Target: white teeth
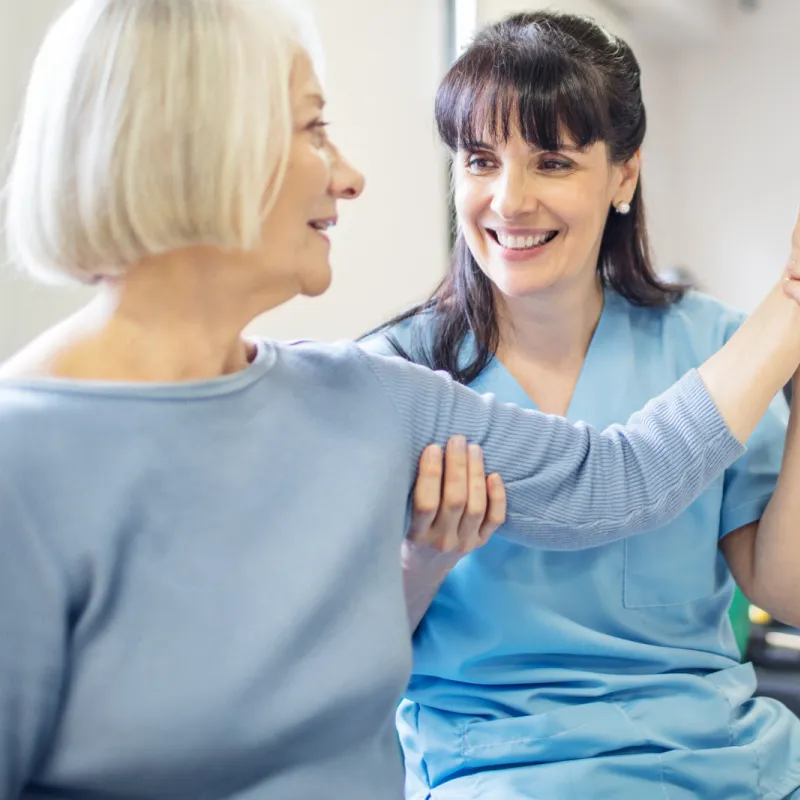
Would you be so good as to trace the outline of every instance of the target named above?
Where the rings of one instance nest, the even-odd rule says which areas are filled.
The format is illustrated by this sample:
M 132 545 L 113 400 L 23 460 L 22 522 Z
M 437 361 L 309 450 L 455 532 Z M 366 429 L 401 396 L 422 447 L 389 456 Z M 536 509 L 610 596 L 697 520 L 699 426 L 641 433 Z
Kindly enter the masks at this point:
M 529 249 L 544 244 L 551 237 L 550 233 L 541 234 L 537 236 L 515 236 L 497 232 L 496 234 L 499 242 L 502 246 L 508 249 Z

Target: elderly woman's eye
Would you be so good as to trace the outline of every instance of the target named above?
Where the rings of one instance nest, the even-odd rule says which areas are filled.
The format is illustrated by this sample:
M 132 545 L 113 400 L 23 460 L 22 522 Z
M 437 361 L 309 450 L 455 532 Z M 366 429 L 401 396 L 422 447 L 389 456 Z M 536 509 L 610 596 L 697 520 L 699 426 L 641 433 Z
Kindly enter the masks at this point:
M 327 141 L 327 134 L 326 129 L 329 124 L 327 121 L 319 120 L 314 120 L 308 127 L 314 136 L 316 141 L 321 145 L 325 144 Z

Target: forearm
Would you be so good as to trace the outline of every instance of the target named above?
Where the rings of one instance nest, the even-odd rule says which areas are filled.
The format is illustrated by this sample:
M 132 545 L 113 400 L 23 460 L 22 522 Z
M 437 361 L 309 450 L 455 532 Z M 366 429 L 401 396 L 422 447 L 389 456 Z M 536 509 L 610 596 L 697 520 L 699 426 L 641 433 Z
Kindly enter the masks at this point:
M 441 552 L 429 546 L 406 539 L 402 544 L 401 559 L 407 614 L 411 633 L 414 632 L 432 603 L 440 587 L 450 570 L 461 559 L 461 554 L 453 551 Z
M 426 445 L 460 433 L 483 448 L 487 470 L 501 474 L 508 490 L 508 526 L 502 534 L 525 545 L 561 551 L 594 547 L 664 525 L 676 517 L 697 498 L 711 480 L 743 453 L 743 445 L 766 411 L 771 400 L 800 362 L 800 308 L 778 285 L 717 355 L 633 415 L 625 426 L 614 425 L 599 433 L 587 425 L 523 410 L 477 396 L 441 376 L 387 359 L 365 358 L 398 410 L 415 457 Z
M 758 526 L 753 545 L 751 585 L 751 599 L 781 621 L 800 626 L 800 393 L 796 389 L 793 395 L 791 412 L 782 466 L 774 494 Z M 795 380 L 795 389 L 800 384 L 800 380 Z
M 796 301 L 786 295 L 779 284 L 770 293 L 721 350 L 706 361 L 697 371 L 709 393 L 734 436 L 743 442 L 747 440 L 766 411 L 771 401 L 791 377 L 800 362 L 800 307 Z

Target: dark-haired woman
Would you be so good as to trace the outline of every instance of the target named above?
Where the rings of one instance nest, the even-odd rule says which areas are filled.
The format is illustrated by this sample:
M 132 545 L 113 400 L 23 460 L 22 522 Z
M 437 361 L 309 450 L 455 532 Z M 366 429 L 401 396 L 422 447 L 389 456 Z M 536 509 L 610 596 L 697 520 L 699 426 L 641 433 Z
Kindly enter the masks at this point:
M 792 797 L 800 784 L 800 722 L 775 701 L 754 698 L 753 667 L 740 664 L 727 612 L 736 580 L 751 600 L 787 622 L 800 624 L 800 427 L 796 408 L 784 457 L 788 409 L 778 397 L 749 442 L 749 451 L 683 514 L 657 533 L 576 552 L 550 552 L 515 545 L 513 513 L 497 535 L 451 569 L 415 635 L 414 675 L 398 717 L 406 757 L 408 798 L 682 800 L 742 800 Z M 498 399 L 602 427 L 621 421 L 723 345 L 743 318 L 712 298 L 659 282 L 649 259 L 640 173 L 640 152 L 646 129 L 637 61 L 627 45 L 587 19 L 549 12 L 514 16 L 481 32 L 451 69 L 438 92 L 436 112 L 440 135 L 451 149 L 459 233 L 451 269 L 431 300 L 388 324 L 367 346 L 408 356 Z

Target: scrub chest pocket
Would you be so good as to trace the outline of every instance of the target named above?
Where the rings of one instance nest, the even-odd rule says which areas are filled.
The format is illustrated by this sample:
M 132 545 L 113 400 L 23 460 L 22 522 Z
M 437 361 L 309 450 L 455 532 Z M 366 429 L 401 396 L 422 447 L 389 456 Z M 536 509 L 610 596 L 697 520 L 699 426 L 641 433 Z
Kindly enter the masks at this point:
M 719 533 L 724 478 L 721 474 L 694 504 L 669 525 L 625 539 L 624 563 L 623 606 L 630 609 L 679 605 L 700 600 L 714 593 L 718 585 Z

